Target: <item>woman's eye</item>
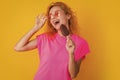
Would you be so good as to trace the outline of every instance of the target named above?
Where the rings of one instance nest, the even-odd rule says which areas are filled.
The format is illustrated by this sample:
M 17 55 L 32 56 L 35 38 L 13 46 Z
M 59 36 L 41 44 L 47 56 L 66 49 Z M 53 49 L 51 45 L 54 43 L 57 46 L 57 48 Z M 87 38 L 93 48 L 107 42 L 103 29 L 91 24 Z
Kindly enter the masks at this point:
M 60 12 L 58 11 L 56 11 L 55 14 L 56 17 L 60 16 Z
M 60 16 L 60 12 L 58 11 L 57 10 L 54 14 L 50 13 L 48 17 L 50 18 L 48 19 L 51 19 L 55 17 L 59 17 Z

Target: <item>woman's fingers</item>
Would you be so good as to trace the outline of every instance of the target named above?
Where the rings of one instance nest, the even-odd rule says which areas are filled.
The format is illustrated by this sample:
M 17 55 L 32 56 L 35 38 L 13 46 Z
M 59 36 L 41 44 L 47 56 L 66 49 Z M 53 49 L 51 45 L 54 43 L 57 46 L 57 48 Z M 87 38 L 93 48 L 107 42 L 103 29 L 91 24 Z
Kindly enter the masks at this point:
M 71 38 L 69 37 L 71 36 L 67 36 L 66 48 L 70 54 L 74 53 L 75 45 Z
M 41 14 L 37 16 L 36 19 L 36 24 L 39 25 L 43 25 L 47 19 L 47 16 L 43 14 Z
M 41 14 L 37 16 L 37 19 L 41 19 L 40 20 L 48 18 L 47 17 L 47 16 L 43 14 Z
M 69 47 L 74 46 L 74 43 L 70 37 L 71 36 L 67 36 L 67 46 Z
M 70 39 L 70 35 L 66 36 L 67 38 L 67 43 Z

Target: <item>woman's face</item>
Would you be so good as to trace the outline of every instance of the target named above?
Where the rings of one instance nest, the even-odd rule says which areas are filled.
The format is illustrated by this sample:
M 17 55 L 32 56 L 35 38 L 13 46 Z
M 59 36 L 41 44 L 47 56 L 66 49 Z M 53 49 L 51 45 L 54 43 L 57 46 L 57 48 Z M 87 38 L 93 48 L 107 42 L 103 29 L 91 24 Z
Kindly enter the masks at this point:
M 60 25 L 63 24 L 67 26 L 68 29 L 68 20 L 69 18 L 67 14 L 65 14 L 65 13 L 59 6 L 55 6 L 51 8 L 49 12 L 50 23 L 52 24 L 52 25 L 57 31 L 60 30 Z

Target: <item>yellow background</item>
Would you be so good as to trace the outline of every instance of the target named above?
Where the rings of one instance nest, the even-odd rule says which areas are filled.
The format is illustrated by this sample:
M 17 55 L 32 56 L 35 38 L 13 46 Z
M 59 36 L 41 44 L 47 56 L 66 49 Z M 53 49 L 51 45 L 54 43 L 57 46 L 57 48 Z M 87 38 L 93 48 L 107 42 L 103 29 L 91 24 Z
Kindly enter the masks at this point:
M 64 0 L 63 2 L 67 3 L 71 8 L 75 11 L 78 18 L 78 21 L 80 25 L 80 30 L 81 36 L 83 36 L 88 42 L 90 46 L 91 52 L 86 58 L 83 62 L 81 66 L 81 72 L 80 72 L 75 80 L 120 80 L 120 8 L 119 4 L 120 4 L 119 0 Z M 38 67 L 39 61 L 38 53 L 37 49 L 31 51 L 18 53 L 20 52 L 14 52 L 14 46 L 19 39 L 34 26 L 35 18 L 38 14 L 43 13 L 45 13 L 47 6 L 53 1 L 58 1 L 56 0 L 1 0 L 0 3 L 0 80 L 33 80 L 34 75 L 36 72 Z M 43 29 L 33 36 L 34 39 L 36 37 L 35 36 L 43 31 L 44 31 L 44 27 Z M 61 1 L 63 0 L 58 0 Z

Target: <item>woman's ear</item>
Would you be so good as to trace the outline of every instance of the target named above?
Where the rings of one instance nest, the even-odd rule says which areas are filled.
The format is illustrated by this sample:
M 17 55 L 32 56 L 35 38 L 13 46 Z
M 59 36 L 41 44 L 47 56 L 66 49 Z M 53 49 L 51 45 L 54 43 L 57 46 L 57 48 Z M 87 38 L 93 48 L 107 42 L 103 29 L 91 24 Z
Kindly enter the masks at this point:
M 67 14 L 67 19 L 70 19 L 71 17 L 71 15 L 69 14 Z

